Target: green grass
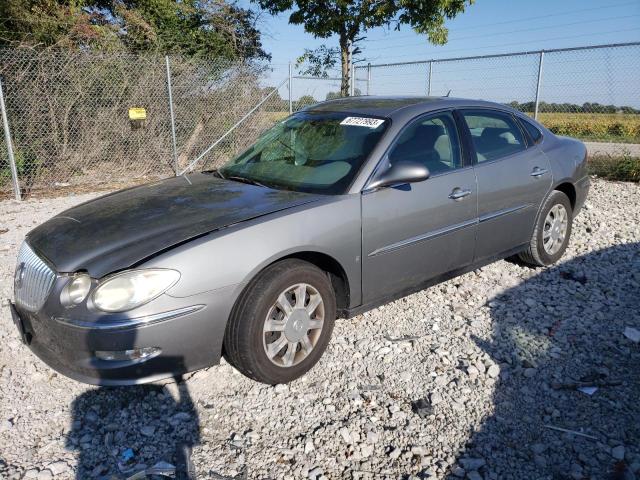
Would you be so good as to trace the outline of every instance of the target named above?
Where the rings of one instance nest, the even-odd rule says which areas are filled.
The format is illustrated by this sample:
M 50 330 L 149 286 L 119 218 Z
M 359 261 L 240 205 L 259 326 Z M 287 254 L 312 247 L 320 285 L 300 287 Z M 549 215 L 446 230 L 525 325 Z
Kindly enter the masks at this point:
M 635 157 L 628 155 L 618 156 L 602 155 L 598 155 L 589 158 L 588 163 L 589 173 L 604 179 L 610 180 L 636 182 L 640 182 L 640 157 Z

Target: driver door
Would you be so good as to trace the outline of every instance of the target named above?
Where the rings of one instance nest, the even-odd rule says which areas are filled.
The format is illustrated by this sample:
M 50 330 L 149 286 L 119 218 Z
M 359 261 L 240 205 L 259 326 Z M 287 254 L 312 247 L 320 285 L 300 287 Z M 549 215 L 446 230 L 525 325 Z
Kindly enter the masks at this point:
M 473 260 L 477 225 L 477 191 L 475 175 L 472 166 L 464 164 L 460 147 L 461 143 L 453 116 L 450 112 L 442 112 L 421 117 L 409 124 L 399 135 L 386 158 L 387 165 L 406 160 L 423 162 L 432 174 L 426 181 L 362 192 L 362 240 L 363 300 L 365 304 L 418 288 L 428 280 L 450 271 L 470 264 Z

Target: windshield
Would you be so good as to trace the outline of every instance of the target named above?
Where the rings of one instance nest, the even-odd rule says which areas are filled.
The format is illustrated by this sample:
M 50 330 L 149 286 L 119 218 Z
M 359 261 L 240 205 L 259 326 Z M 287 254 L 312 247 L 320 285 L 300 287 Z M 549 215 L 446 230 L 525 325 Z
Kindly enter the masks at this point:
M 344 193 L 363 163 L 382 135 L 388 124 L 387 120 L 370 117 L 360 117 L 343 113 L 325 112 L 299 112 L 281 122 L 263 134 L 254 145 L 237 157 L 224 165 L 219 171 L 224 177 L 248 180 L 269 187 L 315 193 L 334 194 Z

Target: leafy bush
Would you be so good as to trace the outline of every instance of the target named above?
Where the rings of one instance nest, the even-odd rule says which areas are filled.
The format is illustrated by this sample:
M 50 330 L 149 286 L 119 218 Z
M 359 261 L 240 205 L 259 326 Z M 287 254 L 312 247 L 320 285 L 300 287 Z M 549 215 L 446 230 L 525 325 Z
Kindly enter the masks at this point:
M 626 155 L 616 157 L 609 155 L 601 155 L 590 157 L 588 161 L 589 173 L 605 179 L 623 181 L 640 182 L 640 157 L 635 157 Z
M 0 73 L 7 88 L 5 95 L 20 184 L 27 192 L 54 187 L 56 183 L 92 184 L 97 185 L 121 180 L 133 183 L 174 173 L 175 161 L 173 152 L 168 104 L 165 58 L 157 55 L 94 54 L 85 52 L 40 51 L 23 49 L 0 49 Z M 254 64 L 224 61 L 210 62 L 176 56 L 170 58 L 179 171 L 184 168 L 274 90 L 261 84 L 262 69 Z M 288 104 L 275 93 L 234 132 L 226 137 L 196 168 L 205 168 L 205 162 L 220 162 L 242 150 L 264 130 L 275 122 L 264 113 L 288 108 Z M 0 126 L 0 194 L 11 190 L 11 176 Z M 147 118 L 141 128 L 134 128 L 128 117 L 128 110 L 133 107 L 146 108 Z
M 26 178 L 37 174 L 39 167 L 39 163 L 37 158 L 31 151 L 15 150 L 14 153 L 16 168 L 19 178 Z M 2 149 L 0 152 L 0 187 L 6 187 L 12 183 L 12 175 L 5 144 L 3 142 L 0 146 Z

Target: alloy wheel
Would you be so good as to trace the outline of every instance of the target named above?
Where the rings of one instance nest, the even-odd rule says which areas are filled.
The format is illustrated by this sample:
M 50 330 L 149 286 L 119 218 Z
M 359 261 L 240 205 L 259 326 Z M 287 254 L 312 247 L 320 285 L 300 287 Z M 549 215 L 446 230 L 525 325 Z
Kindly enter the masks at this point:
M 553 255 L 558 252 L 564 243 L 568 227 L 568 212 L 562 204 L 555 204 L 550 210 L 546 216 L 543 228 L 543 245 L 545 252 L 549 255 Z
M 265 320 L 263 330 L 263 344 L 265 352 L 270 361 L 280 367 L 291 367 L 303 361 L 311 352 L 317 344 L 323 327 L 325 311 L 323 299 L 317 289 L 307 283 L 299 283 L 288 288 L 279 294 L 275 302 L 270 309 Z

